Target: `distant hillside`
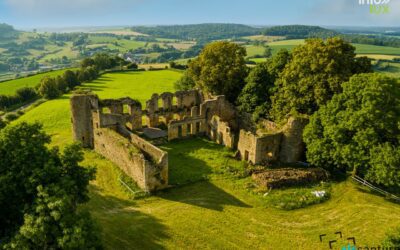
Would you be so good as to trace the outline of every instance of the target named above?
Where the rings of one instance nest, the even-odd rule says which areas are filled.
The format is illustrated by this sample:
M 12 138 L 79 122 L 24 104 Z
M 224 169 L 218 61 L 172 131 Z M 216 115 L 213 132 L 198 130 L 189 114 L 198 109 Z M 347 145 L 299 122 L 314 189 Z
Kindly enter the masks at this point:
M 264 35 L 275 36 L 284 36 L 288 39 L 299 39 L 316 37 L 323 38 L 332 37 L 341 34 L 335 31 L 323 28 L 318 26 L 296 25 L 286 25 L 284 26 L 276 26 L 265 29 L 263 32 Z
M 10 38 L 15 37 L 16 34 L 18 34 L 18 30 L 17 32 L 12 26 L 4 23 L 0 23 L 0 38 Z
M 153 36 L 173 39 L 192 40 L 211 41 L 209 40 L 226 39 L 235 38 L 243 36 L 249 36 L 259 34 L 261 30 L 257 28 L 251 27 L 246 25 L 236 24 L 213 24 L 208 24 L 181 25 L 161 26 L 138 26 L 132 27 L 132 30 L 141 33 L 147 34 Z

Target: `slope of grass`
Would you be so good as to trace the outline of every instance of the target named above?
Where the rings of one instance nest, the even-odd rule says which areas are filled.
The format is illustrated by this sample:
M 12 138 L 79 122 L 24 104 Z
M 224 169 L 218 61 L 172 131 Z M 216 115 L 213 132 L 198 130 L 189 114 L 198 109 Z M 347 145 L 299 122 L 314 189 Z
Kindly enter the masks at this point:
M 228 158 L 235 153 L 213 143 L 202 139 L 173 141 L 161 147 L 169 153 L 170 184 L 176 187 L 158 193 L 151 197 L 132 201 L 132 194 L 118 182 L 122 173 L 114 164 L 90 150 L 86 150 L 84 165 L 96 165 L 97 175 L 90 188 L 90 201 L 86 206 L 102 228 L 102 238 L 106 249 L 328 249 L 328 243 L 319 241 L 319 234 L 327 234 L 327 239 L 336 239 L 334 232 L 341 231 L 344 237 L 356 237 L 358 245 L 377 246 L 383 239 L 387 230 L 400 225 L 400 206 L 359 188 L 350 181 L 332 184 L 331 199 L 323 203 L 298 210 L 286 211 L 274 209 L 262 195 L 254 194 L 247 188 L 250 178 L 239 179 L 223 173 L 228 165 L 230 169 L 239 169 L 243 166 L 241 162 Z M 101 98 L 112 98 L 128 96 L 138 99 L 142 102 L 150 97 L 153 92 L 172 91 L 172 83 L 181 76 L 173 70 L 106 74 L 98 80 L 84 86 L 92 88 Z M 47 102 L 26 113 L 16 122 L 40 120 L 44 124 L 45 130 L 53 136 L 53 145 L 62 146 L 72 141 L 68 95 L 61 98 Z
M 319 243 L 319 235 L 326 233 L 329 240 L 336 239 L 335 232 L 341 231 L 345 237 L 356 237 L 358 245 L 377 246 L 384 239 L 386 230 L 400 225 L 400 206 L 386 201 L 382 198 L 361 190 L 351 181 L 333 184 L 331 199 L 324 203 L 293 211 L 283 211 L 270 207 L 263 196 L 251 194 L 245 188 L 248 179 L 233 179 L 223 175 L 218 175 L 218 171 L 225 163 L 227 151 L 220 146 L 204 140 L 196 139 L 187 141 L 178 141 L 167 144 L 163 148 L 170 152 L 169 165 L 172 185 L 190 179 L 202 181 L 160 192 L 149 198 L 138 200 L 130 200 L 128 195 L 115 181 L 117 173 L 109 166 L 102 166 L 98 173 L 98 178 L 109 178 L 108 182 L 96 183 L 91 192 L 91 200 L 87 206 L 103 228 L 103 238 L 107 249 L 283 249 L 328 249 L 328 242 Z M 337 247 L 346 245 L 346 241 L 339 241 Z
M 127 96 L 138 99 L 145 108 L 145 101 L 149 99 L 153 93 L 161 93 L 167 91 L 174 91 L 173 84 L 179 78 L 181 74 L 175 71 L 164 70 L 162 71 L 130 72 L 122 73 L 116 73 L 106 74 L 91 83 L 87 83 L 82 86 L 85 88 L 89 88 L 101 98 L 118 98 Z M 61 146 L 72 141 L 72 135 L 70 119 L 69 100 L 69 95 L 64 95 L 57 99 L 48 101 L 29 111 L 20 118 L 17 122 L 26 121 L 30 122 L 37 121 L 43 123 L 45 131 L 52 135 L 54 144 Z
M 52 77 L 57 76 L 63 74 L 63 72 L 67 69 L 62 69 L 64 70 L 57 70 L 44 73 L 42 73 L 27 77 L 17 79 L 4 82 L 0 82 L 0 94 L 11 95 L 15 94 L 17 90 L 23 87 L 34 87 L 38 84 L 39 84 L 41 80 L 44 76 L 48 76 Z

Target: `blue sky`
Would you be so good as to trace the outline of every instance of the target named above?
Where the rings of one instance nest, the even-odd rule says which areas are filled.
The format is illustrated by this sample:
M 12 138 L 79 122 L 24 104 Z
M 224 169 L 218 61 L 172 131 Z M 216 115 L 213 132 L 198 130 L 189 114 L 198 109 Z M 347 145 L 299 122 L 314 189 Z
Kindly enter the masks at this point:
M 379 15 L 369 14 L 369 6 L 359 6 L 359 0 L 0 0 L 0 22 L 8 23 L 20 28 L 60 27 L 83 26 L 139 25 L 204 23 L 211 22 L 234 23 L 261 25 L 294 24 L 365 26 L 400 26 L 400 0 L 393 0 L 389 3 L 390 13 Z

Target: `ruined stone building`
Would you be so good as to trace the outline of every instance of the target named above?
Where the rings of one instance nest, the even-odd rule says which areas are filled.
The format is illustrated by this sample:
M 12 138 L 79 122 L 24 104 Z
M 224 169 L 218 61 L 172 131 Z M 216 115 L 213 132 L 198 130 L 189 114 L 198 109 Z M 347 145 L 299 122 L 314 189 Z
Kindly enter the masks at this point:
M 287 125 L 282 129 L 270 129 L 265 133 L 253 133 L 240 128 L 239 116 L 234 106 L 225 100 L 225 96 L 218 96 L 207 99 L 198 90 L 171 92 L 153 95 L 146 103 L 146 107 L 142 108 L 141 102 L 128 98 L 100 100 L 95 94 L 89 92 L 75 93 L 70 99 L 74 139 L 82 143 L 84 147 L 91 148 L 115 163 L 144 190 L 150 192 L 168 187 L 168 154 L 156 146 L 157 139 L 170 140 L 188 137 L 195 135 L 203 135 L 220 144 L 233 149 L 237 149 L 242 159 L 254 164 L 258 164 L 267 161 L 278 161 L 291 162 L 299 160 L 303 153 L 301 134 L 305 122 L 295 119 L 290 119 Z

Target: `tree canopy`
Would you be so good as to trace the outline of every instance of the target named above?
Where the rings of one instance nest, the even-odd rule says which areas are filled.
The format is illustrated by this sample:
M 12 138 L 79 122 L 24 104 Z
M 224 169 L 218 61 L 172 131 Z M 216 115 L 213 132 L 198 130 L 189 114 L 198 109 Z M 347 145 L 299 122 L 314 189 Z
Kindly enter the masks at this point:
M 335 93 L 340 93 L 342 90 L 341 84 L 346 81 L 354 74 L 372 71 L 369 59 L 365 58 L 356 58 L 355 47 L 339 38 L 332 38 L 325 41 L 321 39 L 308 39 L 305 44 L 295 48 L 292 53 L 292 59 L 286 66 L 276 83 L 277 87 L 277 91 L 272 98 L 272 107 L 271 114 L 275 120 L 280 120 L 289 113 L 294 112 L 305 114 L 311 114 L 318 110 L 318 108 L 332 98 Z
M 237 102 L 240 111 L 253 114 L 254 121 L 260 118 L 267 118 L 269 110 L 271 107 L 271 97 L 275 91 L 275 81 L 281 71 L 290 60 L 290 55 L 288 51 L 284 49 L 282 49 L 273 57 L 269 59 L 264 63 L 257 64 L 250 72 L 246 79 L 246 84 L 238 97 Z
M 304 130 L 304 140 L 307 146 L 307 158 L 309 162 L 315 165 L 328 168 L 336 168 L 354 171 L 368 180 L 375 183 L 387 186 L 400 186 L 400 125 L 399 121 L 400 113 L 400 85 L 396 79 L 374 73 L 376 74 L 362 74 L 354 76 L 347 82 L 343 84 L 343 93 L 334 95 L 332 100 L 322 107 L 311 117 L 309 125 Z
M 219 41 L 208 44 L 202 51 L 199 57 L 189 63 L 187 71 L 189 77 L 193 79 L 197 87 L 198 87 L 204 91 L 216 95 L 225 95 L 228 100 L 234 103 L 245 83 L 245 78 L 247 75 L 247 69 L 245 61 L 246 51 L 244 48 L 234 43 L 223 41 Z
M 88 213 L 77 209 L 78 205 L 88 201 L 88 184 L 94 177 L 94 169 L 80 167 L 79 162 L 83 160 L 83 154 L 78 145 L 74 144 L 66 147 L 61 154 L 57 148 L 49 148 L 50 137 L 43 132 L 41 125 L 21 123 L 0 130 L 0 225 L 0 247 L 7 249 L 91 249 L 100 248 L 101 244 L 95 226 Z

